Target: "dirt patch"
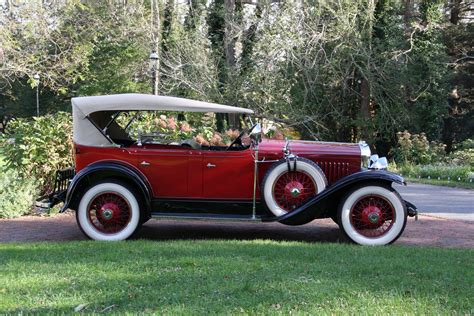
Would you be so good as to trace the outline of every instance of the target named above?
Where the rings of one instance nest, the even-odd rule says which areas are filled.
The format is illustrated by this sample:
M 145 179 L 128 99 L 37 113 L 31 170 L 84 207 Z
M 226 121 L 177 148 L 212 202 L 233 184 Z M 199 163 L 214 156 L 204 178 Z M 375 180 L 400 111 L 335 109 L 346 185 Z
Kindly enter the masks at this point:
M 191 221 L 151 220 L 145 224 L 135 238 L 139 239 L 160 240 L 193 239 L 264 239 L 315 242 L 347 242 L 337 225 L 328 219 L 314 221 L 304 226 L 287 226 L 277 223 L 252 223 L 230 222 Z M 405 231 L 395 244 L 399 245 L 468 248 L 474 248 L 474 222 L 444 219 L 423 215 L 416 221 L 410 217 Z M 49 217 L 27 216 L 18 219 L 6 220 L 0 220 L 0 242 L 51 241 L 83 240 L 87 239 L 81 232 L 76 224 L 74 212 Z

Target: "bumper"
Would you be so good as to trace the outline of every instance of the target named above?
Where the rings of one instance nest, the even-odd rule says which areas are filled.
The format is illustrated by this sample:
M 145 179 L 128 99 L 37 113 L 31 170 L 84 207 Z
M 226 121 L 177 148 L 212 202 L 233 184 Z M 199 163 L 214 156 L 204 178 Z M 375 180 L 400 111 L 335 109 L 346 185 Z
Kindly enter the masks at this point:
M 405 200 L 406 207 L 407 211 L 407 215 L 410 217 L 415 217 L 417 220 L 418 212 L 418 211 L 415 205 Z
M 42 211 L 47 211 L 51 208 L 60 203 L 65 201 L 67 189 L 71 180 L 75 176 L 75 171 L 73 167 L 60 170 L 56 172 L 55 180 L 52 192 L 48 194 L 42 196 L 37 199 L 35 203 L 37 210 Z

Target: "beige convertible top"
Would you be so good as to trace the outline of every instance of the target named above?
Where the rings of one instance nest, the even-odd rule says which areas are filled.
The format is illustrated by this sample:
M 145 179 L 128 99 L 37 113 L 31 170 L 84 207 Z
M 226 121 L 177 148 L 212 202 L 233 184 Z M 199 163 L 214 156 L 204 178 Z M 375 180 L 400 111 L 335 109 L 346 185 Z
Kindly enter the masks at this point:
M 249 109 L 230 106 L 176 97 L 141 94 L 117 94 L 115 95 L 76 97 L 71 99 L 73 115 L 73 139 L 76 144 L 91 146 L 114 146 L 89 119 L 89 115 L 96 112 L 109 111 L 165 111 L 188 112 L 204 112 L 253 114 L 253 111 Z

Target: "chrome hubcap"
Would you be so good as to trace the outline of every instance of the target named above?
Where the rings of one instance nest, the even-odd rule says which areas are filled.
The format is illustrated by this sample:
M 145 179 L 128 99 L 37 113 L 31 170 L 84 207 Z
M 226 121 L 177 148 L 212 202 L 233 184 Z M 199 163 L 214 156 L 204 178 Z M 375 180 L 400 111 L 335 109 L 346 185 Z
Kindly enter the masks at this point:
M 291 188 L 291 193 L 293 197 L 298 197 L 301 193 L 301 191 L 297 188 L 293 188 L 292 190 Z
M 368 217 L 369 221 L 374 224 L 378 222 L 380 218 L 379 214 L 375 212 L 371 213 L 370 213 Z
M 106 220 L 110 220 L 113 216 L 113 211 L 109 209 L 107 209 L 103 211 L 102 215 Z

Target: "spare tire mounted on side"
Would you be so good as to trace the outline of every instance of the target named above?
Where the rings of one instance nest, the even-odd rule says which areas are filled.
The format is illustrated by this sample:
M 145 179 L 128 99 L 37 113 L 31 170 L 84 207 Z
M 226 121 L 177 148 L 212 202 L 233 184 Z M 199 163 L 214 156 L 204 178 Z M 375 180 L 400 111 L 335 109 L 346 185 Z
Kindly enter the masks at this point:
M 269 168 L 264 178 L 262 186 L 262 196 L 269 210 L 276 216 L 280 216 L 288 213 L 294 210 L 319 193 L 324 190 L 327 185 L 327 180 L 324 173 L 318 165 L 312 161 L 305 158 L 296 157 L 292 159 L 282 159 Z

